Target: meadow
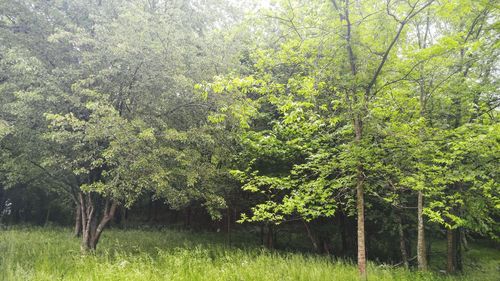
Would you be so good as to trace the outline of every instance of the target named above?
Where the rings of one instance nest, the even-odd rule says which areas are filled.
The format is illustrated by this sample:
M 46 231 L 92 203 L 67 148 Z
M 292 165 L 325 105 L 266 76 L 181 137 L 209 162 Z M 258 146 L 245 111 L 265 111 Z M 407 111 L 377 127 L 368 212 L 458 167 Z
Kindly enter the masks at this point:
M 124 230 L 112 229 L 106 230 L 95 254 L 82 254 L 79 249 L 79 239 L 72 237 L 70 228 L 49 228 L 17 227 L 0 231 L 0 280 L 10 281 L 47 280 L 92 280 L 96 281 L 115 280 L 163 280 L 182 281 L 241 280 L 249 281 L 288 280 L 292 281 L 333 280 L 358 280 L 357 268 L 354 263 L 311 254 L 267 250 L 257 245 L 238 246 L 238 242 L 228 246 L 223 235 L 215 233 L 195 233 L 173 230 Z M 369 263 L 369 280 L 476 280 L 480 281 L 497 280 L 500 272 L 500 255 L 499 251 L 485 245 L 474 244 L 464 255 L 465 270 L 462 275 L 448 276 L 438 271 L 442 262 L 441 258 L 433 258 L 433 272 L 423 273 L 381 264 Z

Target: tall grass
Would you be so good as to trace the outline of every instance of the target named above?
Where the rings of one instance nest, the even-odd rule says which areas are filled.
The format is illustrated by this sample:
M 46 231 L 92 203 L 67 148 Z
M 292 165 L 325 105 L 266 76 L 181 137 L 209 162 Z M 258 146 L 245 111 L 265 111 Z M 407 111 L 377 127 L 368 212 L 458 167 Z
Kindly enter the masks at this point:
M 93 280 L 97 281 L 112 280 L 174 280 L 199 281 L 278 280 L 308 281 L 317 280 L 358 280 L 357 268 L 353 264 L 324 257 L 297 253 L 283 253 L 273 252 L 257 247 L 228 247 L 223 242 L 223 238 L 214 234 L 196 234 L 176 231 L 106 230 L 95 254 L 82 255 L 79 250 L 79 240 L 72 237 L 68 229 L 58 228 L 45 229 L 41 228 L 0 230 L 0 280 L 16 281 L 21 280 Z M 451 277 L 434 273 L 420 273 L 397 268 L 386 268 L 373 264 L 369 264 L 369 279 L 375 280 L 497 280 L 498 269 L 493 266 L 482 270 L 471 269 L 466 275 Z M 488 252 L 487 265 L 495 265 L 500 255 L 493 250 L 483 249 Z

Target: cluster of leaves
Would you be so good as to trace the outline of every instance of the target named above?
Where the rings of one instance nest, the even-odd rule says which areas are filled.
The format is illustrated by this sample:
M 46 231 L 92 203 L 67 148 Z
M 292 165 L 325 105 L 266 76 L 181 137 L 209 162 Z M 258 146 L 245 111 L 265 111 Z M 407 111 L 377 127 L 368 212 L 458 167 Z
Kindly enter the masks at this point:
M 240 166 L 231 173 L 243 183 L 243 189 L 256 194 L 260 199 L 249 214 L 244 214 L 241 221 L 265 221 L 279 223 L 296 216 L 309 220 L 320 217 L 331 217 L 339 207 L 353 213 L 355 206 L 354 186 L 360 183 L 359 170 L 371 202 L 379 202 L 397 210 L 412 207 L 416 192 L 423 192 L 427 202 L 424 212 L 428 219 L 451 229 L 462 227 L 497 238 L 499 206 L 498 163 L 499 148 L 498 127 L 498 81 L 494 64 L 498 62 L 496 20 L 498 15 L 489 1 L 461 1 L 433 5 L 431 0 L 425 13 L 412 15 L 416 8 L 426 3 L 370 1 L 352 8 L 351 19 L 355 33 L 349 34 L 352 45 L 345 41 L 343 17 L 329 1 L 283 1 L 252 19 L 252 27 L 257 37 L 247 57 L 247 68 L 239 73 L 222 77 L 200 87 L 208 98 L 216 97 L 219 103 L 211 121 L 220 124 L 239 124 L 242 151 L 238 156 Z M 361 121 L 364 135 L 359 140 L 354 137 Z M 403 28 L 394 42 L 391 37 L 400 24 Z M 355 55 L 351 58 L 345 48 L 350 48 Z M 400 21 L 406 13 L 412 16 Z M 389 52 L 395 42 L 396 50 Z
M 220 31 L 234 21 L 235 13 L 231 6 L 223 8 L 217 1 L 88 1 L 53 1 L 23 0 L 1 2 L 0 7 L 0 148 L 2 160 L 0 171 L 2 186 L 13 187 L 24 182 L 43 190 L 52 189 L 77 200 L 77 192 L 92 193 L 130 207 L 141 195 L 147 193 L 163 199 L 173 208 L 179 208 L 200 200 L 214 217 L 220 216 L 218 211 L 226 206 L 222 196 L 228 176 L 224 169 L 224 141 L 229 141 L 229 136 L 207 125 L 208 103 L 202 100 L 194 91 L 193 85 L 231 67 L 236 49 L 229 44 Z M 42 182 L 29 182 L 31 174 Z

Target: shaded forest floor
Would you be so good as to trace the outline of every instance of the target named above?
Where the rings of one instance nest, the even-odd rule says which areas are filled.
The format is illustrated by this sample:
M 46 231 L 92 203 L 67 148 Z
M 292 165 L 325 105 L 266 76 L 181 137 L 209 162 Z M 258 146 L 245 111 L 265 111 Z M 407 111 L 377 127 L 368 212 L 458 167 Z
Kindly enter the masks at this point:
M 191 281 L 232 280 L 304 280 L 357 280 L 357 267 L 350 262 L 338 261 L 322 256 L 296 253 L 274 252 L 263 249 L 258 246 L 227 246 L 224 235 L 213 233 L 196 234 L 188 232 L 167 230 L 159 231 L 131 230 L 105 230 L 96 254 L 82 255 L 79 250 L 79 240 L 71 236 L 71 230 L 63 228 L 15 228 L 7 230 L 0 230 L 0 280 L 16 281 L 21 280 L 128 280 L 186 280 Z M 465 254 L 465 271 L 463 275 L 448 277 L 440 273 L 422 273 L 374 264 L 369 264 L 369 280 L 496 280 L 500 274 L 500 252 L 490 247 L 473 244 L 470 251 Z M 438 243 L 433 265 L 436 270 L 444 265 L 444 255 L 438 254 L 445 251 Z

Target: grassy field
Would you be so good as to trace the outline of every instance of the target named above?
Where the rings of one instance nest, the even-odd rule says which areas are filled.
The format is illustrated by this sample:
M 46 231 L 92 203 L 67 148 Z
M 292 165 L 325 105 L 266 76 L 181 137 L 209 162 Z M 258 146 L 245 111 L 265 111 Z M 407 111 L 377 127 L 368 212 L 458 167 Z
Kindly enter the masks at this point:
M 16 281 L 37 280 L 93 280 L 97 281 L 112 280 L 182 280 L 191 281 L 232 280 L 266 280 L 357 280 L 357 267 L 350 263 L 332 260 L 326 257 L 294 253 L 272 252 L 257 247 L 229 247 L 224 244 L 224 237 L 213 233 L 197 234 L 176 231 L 106 230 L 95 254 L 82 255 L 79 250 L 79 240 L 72 237 L 70 229 L 58 228 L 16 228 L 8 230 L 0 230 L 0 280 Z M 369 265 L 369 280 L 476 280 L 480 281 L 493 280 L 500 280 L 500 252 L 491 248 L 475 246 L 465 257 L 467 266 L 464 275 L 449 277 L 439 273 L 428 273 L 424 274 L 399 268 L 391 268 L 373 264 Z

